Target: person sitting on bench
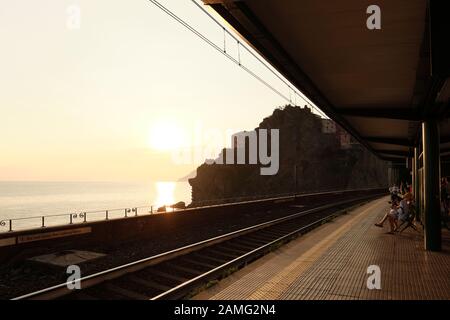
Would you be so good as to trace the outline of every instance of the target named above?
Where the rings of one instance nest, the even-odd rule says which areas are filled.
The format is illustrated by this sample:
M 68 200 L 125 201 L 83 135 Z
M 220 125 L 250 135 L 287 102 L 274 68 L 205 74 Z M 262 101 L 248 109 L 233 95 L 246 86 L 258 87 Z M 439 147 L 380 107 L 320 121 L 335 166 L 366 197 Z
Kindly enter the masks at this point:
M 401 201 L 399 203 L 399 208 L 398 221 L 402 223 L 403 222 L 404 222 L 408 219 L 410 210 L 409 211 L 410 202 L 411 204 L 413 198 L 411 193 L 406 193 L 403 197 Z
M 389 203 L 391 204 L 391 208 L 390 211 L 388 211 L 378 223 L 375 223 L 375 226 L 380 227 L 380 228 L 383 227 L 385 221 L 388 220 L 389 216 L 390 213 L 391 215 L 391 211 L 393 208 L 393 204 L 396 204 L 397 206 L 401 199 L 398 195 L 399 194 L 391 194 L 391 200 Z
M 388 215 L 387 218 L 389 222 L 390 228 L 389 234 L 393 234 L 397 229 L 398 226 L 397 223 L 400 209 L 398 201 L 393 201 Z
M 389 190 L 391 197 L 391 201 L 394 201 L 398 196 L 398 192 L 399 194 L 400 190 L 396 184 L 393 185 L 393 186 L 389 188 Z
M 403 198 L 401 202 L 400 201 L 400 205 L 402 212 L 400 212 L 398 222 L 399 222 L 399 226 L 397 229 L 400 233 L 406 229 L 410 227 L 416 231 L 418 231 L 414 223 L 415 217 L 415 213 L 414 198 L 412 194 L 411 193 L 407 193 Z M 404 225 L 403 229 L 400 228 Z
M 388 233 L 393 233 L 396 229 L 397 225 L 396 222 L 398 218 L 399 208 L 399 202 L 400 198 L 394 196 L 392 202 L 391 200 L 391 205 L 390 209 L 384 216 L 380 222 L 374 224 L 378 227 L 383 227 L 385 221 L 388 220 L 390 225 L 390 232 Z

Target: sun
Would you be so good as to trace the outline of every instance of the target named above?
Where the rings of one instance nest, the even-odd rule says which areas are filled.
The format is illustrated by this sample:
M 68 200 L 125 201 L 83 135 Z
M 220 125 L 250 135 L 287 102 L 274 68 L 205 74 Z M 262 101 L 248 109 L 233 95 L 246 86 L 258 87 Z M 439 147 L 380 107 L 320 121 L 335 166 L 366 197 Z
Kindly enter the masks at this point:
M 153 149 L 159 151 L 173 151 L 183 147 L 185 144 L 186 136 L 184 131 L 176 122 L 170 121 L 158 121 L 150 126 L 149 135 L 149 146 Z

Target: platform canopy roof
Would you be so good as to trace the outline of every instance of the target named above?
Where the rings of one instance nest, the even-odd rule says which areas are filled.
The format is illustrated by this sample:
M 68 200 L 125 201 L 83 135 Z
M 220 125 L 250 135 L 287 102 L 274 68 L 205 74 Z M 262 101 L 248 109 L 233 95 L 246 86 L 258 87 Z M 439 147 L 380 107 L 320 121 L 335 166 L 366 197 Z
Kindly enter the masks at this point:
M 441 146 L 442 155 L 450 154 L 450 138 L 449 101 L 450 95 L 449 66 L 450 55 L 445 46 L 450 32 L 445 10 L 441 7 L 445 1 L 435 0 L 343 0 L 337 1 L 297 0 L 202 0 L 209 5 L 233 27 L 241 37 L 331 118 L 336 121 L 363 144 L 380 157 L 386 160 L 405 163 L 404 158 L 411 155 L 412 148 L 420 139 L 421 121 L 430 118 L 440 118 Z M 381 29 L 370 30 L 365 23 L 371 15 L 366 9 L 375 2 L 381 10 Z

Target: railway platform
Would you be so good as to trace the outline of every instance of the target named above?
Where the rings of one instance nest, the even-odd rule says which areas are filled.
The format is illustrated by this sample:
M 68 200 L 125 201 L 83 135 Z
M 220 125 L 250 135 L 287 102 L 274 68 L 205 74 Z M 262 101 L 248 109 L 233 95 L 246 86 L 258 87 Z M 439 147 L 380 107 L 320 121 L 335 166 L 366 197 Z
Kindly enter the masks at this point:
M 277 250 L 252 263 L 210 288 L 196 295 L 193 299 L 231 300 L 238 299 L 258 300 L 263 299 L 308 300 L 348 300 L 371 299 L 394 300 L 437 299 L 450 299 L 450 234 L 447 229 L 442 231 L 442 252 L 424 251 L 422 228 L 419 233 L 410 228 L 401 233 L 389 234 L 387 222 L 382 230 L 374 225 L 388 210 L 388 198 L 384 197 L 366 204 L 300 237 Z

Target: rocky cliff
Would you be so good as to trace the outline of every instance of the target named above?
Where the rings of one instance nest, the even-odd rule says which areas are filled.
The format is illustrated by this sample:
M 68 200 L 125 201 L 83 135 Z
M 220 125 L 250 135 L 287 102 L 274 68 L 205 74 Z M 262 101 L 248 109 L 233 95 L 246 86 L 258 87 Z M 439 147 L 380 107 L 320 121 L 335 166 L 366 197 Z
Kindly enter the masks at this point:
M 380 160 L 359 144 L 354 141 L 340 128 L 330 120 L 325 120 L 312 113 L 309 108 L 287 106 L 274 110 L 272 115 L 264 119 L 255 130 L 266 129 L 279 129 L 279 169 L 277 174 L 264 176 L 260 174 L 260 164 L 204 164 L 197 168 L 197 176 L 189 180 L 192 190 L 192 206 L 240 200 L 237 198 L 265 197 L 264 196 L 329 190 L 387 186 L 387 163 Z M 231 151 L 223 149 L 222 153 Z

